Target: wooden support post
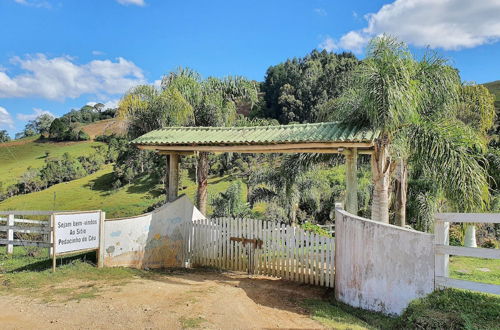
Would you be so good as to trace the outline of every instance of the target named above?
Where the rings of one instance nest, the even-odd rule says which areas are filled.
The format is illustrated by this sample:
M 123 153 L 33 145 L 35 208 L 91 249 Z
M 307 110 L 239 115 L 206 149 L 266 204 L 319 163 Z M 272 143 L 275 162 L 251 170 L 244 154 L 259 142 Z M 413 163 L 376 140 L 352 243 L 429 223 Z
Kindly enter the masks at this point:
M 357 215 L 358 211 L 358 200 L 357 193 L 358 189 L 357 176 L 357 151 L 356 147 L 351 149 L 346 149 L 344 152 L 346 159 L 345 166 L 346 164 L 346 205 L 346 211 L 352 214 Z
M 442 245 L 449 245 L 449 222 L 443 221 L 435 221 L 435 227 L 434 231 L 435 237 L 435 244 Z M 435 277 L 448 277 L 449 273 L 448 267 L 449 265 L 449 256 L 450 255 L 436 252 L 435 255 Z
M 10 241 L 11 243 L 14 239 L 14 232 L 13 228 L 15 224 L 14 215 L 15 214 L 9 214 L 7 220 L 7 225 L 9 228 L 7 231 L 7 238 L 8 242 L 7 246 L 7 254 L 13 254 L 13 244 L 9 243 Z
M 57 253 L 56 248 L 56 233 L 55 229 L 56 227 L 55 218 L 54 214 L 51 215 L 52 231 L 52 271 L 55 272 L 56 270 L 56 261 L 57 261 L 56 257 Z
M 169 159 L 169 174 L 168 197 L 168 201 L 170 202 L 174 201 L 177 197 L 178 196 L 179 174 L 179 154 L 170 154 Z
M 105 253 L 104 255 L 105 247 L 105 212 L 100 211 L 100 217 L 99 238 L 99 248 L 97 251 L 97 267 L 100 268 L 104 267 L 104 261 Z

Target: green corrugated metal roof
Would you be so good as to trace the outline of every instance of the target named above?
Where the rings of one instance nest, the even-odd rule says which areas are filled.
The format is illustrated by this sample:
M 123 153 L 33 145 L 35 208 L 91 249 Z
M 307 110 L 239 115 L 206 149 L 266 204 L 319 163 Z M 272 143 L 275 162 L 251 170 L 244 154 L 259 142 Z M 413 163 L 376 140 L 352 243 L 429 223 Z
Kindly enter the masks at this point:
M 131 144 L 142 145 L 253 145 L 311 142 L 371 142 L 379 135 L 375 132 L 365 129 L 335 122 L 328 122 L 324 123 L 302 124 L 271 126 L 237 127 L 169 127 L 152 131 L 133 140 Z

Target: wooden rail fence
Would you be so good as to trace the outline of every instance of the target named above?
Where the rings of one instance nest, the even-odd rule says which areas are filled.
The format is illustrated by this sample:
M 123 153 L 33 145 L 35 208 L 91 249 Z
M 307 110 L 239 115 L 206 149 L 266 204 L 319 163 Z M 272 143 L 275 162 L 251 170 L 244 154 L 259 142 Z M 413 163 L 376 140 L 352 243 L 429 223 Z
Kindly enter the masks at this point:
M 449 255 L 463 256 L 483 258 L 500 259 L 500 249 L 472 248 L 449 245 L 449 230 L 450 222 L 467 223 L 500 223 L 500 214 L 490 214 L 484 213 L 478 214 L 466 213 L 441 213 L 435 215 L 435 286 L 438 288 L 449 287 L 479 291 L 487 293 L 500 294 L 500 285 L 491 284 L 455 279 L 449 277 Z
M 332 287 L 334 282 L 334 239 L 303 230 L 301 228 L 259 220 L 251 219 L 217 218 L 199 220 L 186 224 L 184 236 L 188 238 L 185 250 L 186 259 L 191 266 L 207 266 L 238 271 L 245 271 L 251 274 L 258 274 L 272 276 L 303 283 Z
M 0 233 L 5 233 L 0 239 L 0 245 L 6 245 L 8 255 L 9 254 L 13 254 L 13 246 L 26 246 L 47 247 L 51 246 L 50 236 L 51 230 L 50 221 L 47 219 L 44 220 L 28 219 L 24 217 L 33 217 L 48 216 L 57 211 L 0 211 Z M 42 239 L 36 240 L 20 238 L 17 234 L 35 234 L 31 237 L 38 237 Z M 23 216 L 23 218 L 16 218 L 16 216 Z

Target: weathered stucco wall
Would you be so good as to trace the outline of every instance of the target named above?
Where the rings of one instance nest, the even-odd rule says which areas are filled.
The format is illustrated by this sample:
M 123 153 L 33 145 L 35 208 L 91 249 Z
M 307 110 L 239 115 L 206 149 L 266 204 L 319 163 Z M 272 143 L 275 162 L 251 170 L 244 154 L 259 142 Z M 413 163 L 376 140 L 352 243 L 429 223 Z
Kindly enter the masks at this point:
M 335 293 L 336 299 L 352 306 L 382 312 L 388 314 L 400 314 L 407 306 L 411 300 L 424 296 L 432 292 L 434 288 L 434 235 L 411 230 L 366 219 L 352 215 L 342 210 L 336 210 L 335 235 L 335 261 L 336 265 L 335 282 Z
M 172 202 L 164 205 L 153 212 L 134 217 L 117 219 L 109 219 L 105 221 L 105 249 L 104 266 L 123 266 L 141 268 L 182 267 L 182 254 L 184 241 L 183 236 L 185 235 L 182 224 L 188 221 L 204 218 L 185 195 Z

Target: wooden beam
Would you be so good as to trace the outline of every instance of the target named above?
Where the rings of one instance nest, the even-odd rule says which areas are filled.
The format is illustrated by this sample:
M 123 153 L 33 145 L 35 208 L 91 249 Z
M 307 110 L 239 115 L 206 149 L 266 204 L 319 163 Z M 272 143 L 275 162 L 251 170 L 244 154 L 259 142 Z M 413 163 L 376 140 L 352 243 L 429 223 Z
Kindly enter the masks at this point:
M 184 156 L 193 155 L 194 153 L 194 151 L 171 151 L 159 150 L 155 150 L 161 155 L 170 155 L 175 154 Z
M 357 173 L 357 160 L 358 152 L 356 148 L 349 148 L 344 151 L 345 156 L 346 160 L 346 203 L 345 207 L 346 211 L 352 214 L 357 215 L 358 211 L 358 199 L 357 194 L 358 190 Z
M 179 174 L 179 154 L 171 154 L 169 158 L 169 174 L 168 197 L 168 201 L 170 202 L 174 201 L 177 197 L 178 196 Z

